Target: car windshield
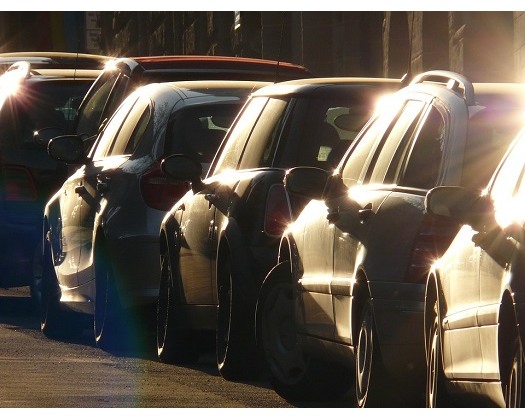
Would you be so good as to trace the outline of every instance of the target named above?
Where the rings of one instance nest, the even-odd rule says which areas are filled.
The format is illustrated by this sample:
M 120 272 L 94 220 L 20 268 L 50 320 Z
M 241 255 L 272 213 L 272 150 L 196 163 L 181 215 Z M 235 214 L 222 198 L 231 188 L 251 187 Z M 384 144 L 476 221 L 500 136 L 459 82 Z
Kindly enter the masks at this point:
M 2 128 L 0 133 L 2 144 L 7 141 L 19 144 L 32 142 L 34 131 L 42 128 L 51 127 L 60 128 L 65 134 L 74 119 L 76 110 L 92 81 L 75 80 L 67 81 L 51 81 L 22 86 L 15 92 L 6 96 L 6 100 L 2 102 L 0 110 L 0 124 Z
M 507 104 L 481 107 L 477 112 L 472 112 L 469 122 L 465 153 L 464 169 L 461 184 L 466 187 L 480 189 L 486 186 L 492 174 L 503 157 L 508 147 L 523 125 L 523 107 L 516 105 L 511 107 Z

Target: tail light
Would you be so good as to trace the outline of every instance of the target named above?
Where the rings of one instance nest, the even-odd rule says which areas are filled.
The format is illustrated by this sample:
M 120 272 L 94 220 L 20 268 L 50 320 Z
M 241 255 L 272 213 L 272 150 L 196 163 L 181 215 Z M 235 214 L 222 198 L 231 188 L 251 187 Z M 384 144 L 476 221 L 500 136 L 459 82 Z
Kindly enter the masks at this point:
M 268 194 L 265 208 L 264 227 L 264 231 L 267 235 L 274 236 L 281 236 L 287 226 L 291 221 L 291 209 L 288 197 L 283 184 L 275 184 L 270 187 Z
M 451 220 L 425 214 L 423 220 L 422 224 L 414 245 L 411 262 L 408 269 L 407 282 L 414 283 L 424 283 L 426 281 L 430 267 L 444 252 L 449 246 L 457 233 L 459 229 L 459 225 Z
M 32 175 L 26 168 L 17 166 L 4 166 L 4 174 L 5 196 L 6 201 L 19 202 L 35 201 L 37 197 L 36 187 Z
M 142 196 L 147 206 L 164 211 L 169 211 L 174 204 L 190 189 L 190 182 L 176 181 L 171 179 L 161 171 L 159 163 L 155 163 L 141 178 L 140 185 Z

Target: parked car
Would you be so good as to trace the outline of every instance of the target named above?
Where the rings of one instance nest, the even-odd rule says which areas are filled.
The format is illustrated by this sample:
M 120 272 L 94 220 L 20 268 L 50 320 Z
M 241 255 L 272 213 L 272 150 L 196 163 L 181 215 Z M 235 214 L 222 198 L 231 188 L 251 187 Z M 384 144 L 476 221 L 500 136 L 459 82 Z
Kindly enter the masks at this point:
M 423 309 L 426 278 L 432 261 L 444 251 L 459 227 L 436 222 L 424 213 L 424 199 L 428 190 L 437 185 L 458 185 L 481 187 L 486 183 L 522 123 L 525 87 L 520 84 L 473 84 L 462 75 L 444 71 L 431 71 L 415 77 L 408 86 L 391 96 L 389 101 L 372 117 L 334 171 L 301 167 L 290 169 L 284 181 L 289 193 L 310 198 L 309 202 L 282 236 L 276 265 L 265 279 L 258 302 L 257 335 L 267 362 L 275 390 L 284 398 L 297 400 L 338 397 L 349 389 L 345 385 L 355 381 L 356 402 L 359 407 L 404 405 L 420 405 L 423 401 L 425 366 L 423 330 Z
M 143 343 L 143 334 L 147 337 L 148 315 L 155 312 L 160 276 L 158 230 L 165 212 L 188 190 L 188 183 L 170 182 L 160 170 L 161 158 L 174 153 L 188 153 L 204 163 L 210 162 L 229 126 L 250 93 L 269 83 L 248 81 L 196 81 L 190 82 L 148 84 L 136 90 L 125 99 L 102 130 L 91 152 L 86 154 L 82 141 L 77 135 L 59 136 L 49 141 L 48 152 L 54 159 L 81 166 L 64 183 L 45 206 L 43 236 L 43 273 L 41 316 L 41 330 L 48 337 L 80 334 L 85 326 L 76 313 L 87 314 L 93 326 L 96 345 L 105 349 L 124 348 Z
M 522 131 L 508 152 L 488 186 L 482 191 L 465 187 L 440 187 L 432 189 L 427 193 L 425 208 L 428 213 L 447 222 L 457 222 L 463 225 L 442 257 L 434 263 L 427 282 L 425 295 L 424 324 L 427 361 L 426 407 L 459 406 L 478 406 L 521 407 L 523 403 L 525 316 L 524 306 L 525 288 L 525 238 L 523 205 L 525 197 L 525 131 Z
M 260 363 L 256 351 L 254 335 L 255 305 L 260 285 L 265 275 L 274 263 L 280 236 L 286 224 L 302 204 L 302 200 L 285 194 L 282 182 L 287 169 L 296 165 L 310 165 L 328 169 L 338 160 L 371 114 L 379 97 L 399 88 L 401 81 L 392 79 L 329 78 L 325 79 L 306 79 L 284 82 L 263 88 L 252 95 L 228 133 L 204 179 L 199 162 L 189 156 L 171 156 L 164 160 L 163 168 L 173 179 L 192 182 L 192 190 L 176 203 L 163 220 L 160 231 L 161 271 L 157 326 L 157 347 L 159 359 L 164 362 L 192 362 L 198 359 L 202 335 L 215 336 L 218 369 L 223 377 L 231 380 L 256 377 Z
M 109 63 L 89 91 L 81 105 L 73 128 L 75 133 L 84 140 L 86 150 L 91 147 L 101 125 L 108 120 L 118 106 L 126 96 L 140 86 L 149 83 L 158 82 L 200 80 L 252 80 L 274 82 L 292 79 L 311 77 L 312 75 L 305 67 L 285 62 L 250 58 L 219 56 L 177 55 L 173 56 L 154 56 L 118 58 Z M 49 139 L 50 134 L 44 136 Z
M 83 97 L 100 72 L 104 64 L 101 56 L 89 56 L 88 70 L 81 67 L 70 67 L 63 69 L 48 68 L 35 72 L 28 62 L 19 62 L 12 64 L 0 78 L 0 241 L 1 245 L 0 260 L 0 287 L 31 286 L 31 292 L 34 293 L 32 277 L 41 275 L 41 269 L 39 264 L 41 249 L 40 245 L 42 214 L 45 203 L 64 180 L 66 176 L 66 166 L 48 157 L 46 149 L 34 141 L 33 131 L 51 125 L 59 127 L 63 131 L 67 131 L 72 122 L 77 107 Z

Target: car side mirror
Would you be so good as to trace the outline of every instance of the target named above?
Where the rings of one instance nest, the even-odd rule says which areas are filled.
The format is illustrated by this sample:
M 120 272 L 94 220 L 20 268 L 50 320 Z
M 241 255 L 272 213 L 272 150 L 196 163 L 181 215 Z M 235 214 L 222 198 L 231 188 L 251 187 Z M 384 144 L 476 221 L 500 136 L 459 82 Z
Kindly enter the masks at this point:
M 467 224 L 479 231 L 486 224 L 493 220 L 493 207 L 490 198 L 486 195 L 482 195 L 480 191 L 475 191 L 457 186 L 440 186 L 432 189 L 428 191 L 425 200 L 425 209 L 427 213 L 434 215 L 450 218 L 462 224 Z
M 51 139 L 48 144 L 47 149 L 49 155 L 56 160 L 71 164 L 76 164 L 86 162 L 86 154 L 84 148 L 83 141 L 77 135 L 63 135 Z
M 161 169 L 166 175 L 175 180 L 182 181 L 191 182 L 192 189 L 195 193 L 203 189 L 203 183 L 201 178 L 202 174 L 202 165 L 191 157 L 181 154 L 173 154 L 163 159 L 161 163 Z
M 51 139 L 60 136 L 64 134 L 61 128 L 53 127 L 47 127 L 41 129 L 34 132 L 33 137 L 33 142 L 37 145 L 42 147 L 47 148 L 48 145 Z
M 286 188 L 290 193 L 313 199 L 321 199 L 323 195 L 329 177 L 329 173 L 322 169 L 314 167 L 296 167 L 287 171 L 284 180 L 284 184 Z

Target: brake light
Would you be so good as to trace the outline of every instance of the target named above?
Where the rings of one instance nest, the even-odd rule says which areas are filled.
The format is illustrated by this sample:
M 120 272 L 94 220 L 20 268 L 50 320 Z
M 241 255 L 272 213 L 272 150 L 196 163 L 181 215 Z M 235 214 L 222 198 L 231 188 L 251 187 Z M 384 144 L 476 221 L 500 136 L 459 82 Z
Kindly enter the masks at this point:
M 280 184 L 275 184 L 270 187 L 267 198 L 265 210 L 264 225 L 264 231 L 267 235 L 274 236 L 281 236 L 287 226 L 291 221 L 292 217 L 290 203 L 284 185 Z
M 425 283 L 431 266 L 445 251 L 449 246 L 457 233 L 459 229 L 459 225 L 451 220 L 425 214 L 417 237 L 413 249 L 411 262 L 408 269 L 407 282 L 416 283 Z
M 161 171 L 159 162 L 157 163 L 141 177 L 140 186 L 142 196 L 145 202 L 149 207 L 165 211 L 169 211 L 172 207 L 190 188 L 190 182 L 176 181 L 169 178 Z
M 4 174 L 5 196 L 6 201 L 19 202 L 35 201 L 37 198 L 36 187 L 32 175 L 26 168 L 17 166 L 4 166 Z

